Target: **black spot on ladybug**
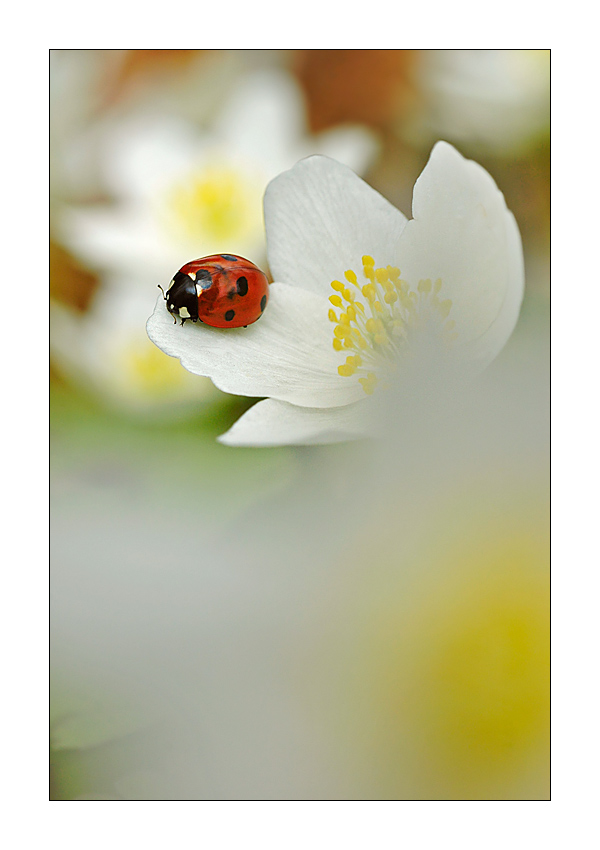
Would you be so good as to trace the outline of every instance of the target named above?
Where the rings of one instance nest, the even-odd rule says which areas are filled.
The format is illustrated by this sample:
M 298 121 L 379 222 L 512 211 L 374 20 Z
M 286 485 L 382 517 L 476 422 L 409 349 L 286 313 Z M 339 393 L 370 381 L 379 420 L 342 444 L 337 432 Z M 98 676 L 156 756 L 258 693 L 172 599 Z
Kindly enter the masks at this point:
M 211 274 L 208 270 L 204 269 L 199 269 L 196 273 L 196 282 L 200 285 L 201 289 L 205 290 L 209 289 L 212 285 L 212 278 Z
M 231 261 L 237 261 L 238 257 L 228 254 L 223 254 L 221 255 L 220 255 L 223 259 Z
M 224 317 L 226 321 L 230 321 L 234 318 L 235 314 L 235 310 L 229 310 L 225 313 Z
M 267 296 L 265 295 L 263 295 L 261 299 L 260 305 L 261 309 L 261 314 L 265 309 L 267 301 Z
M 248 292 L 248 282 L 246 277 L 242 276 L 237 279 L 237 293 L 241 296 L 245 296 Z

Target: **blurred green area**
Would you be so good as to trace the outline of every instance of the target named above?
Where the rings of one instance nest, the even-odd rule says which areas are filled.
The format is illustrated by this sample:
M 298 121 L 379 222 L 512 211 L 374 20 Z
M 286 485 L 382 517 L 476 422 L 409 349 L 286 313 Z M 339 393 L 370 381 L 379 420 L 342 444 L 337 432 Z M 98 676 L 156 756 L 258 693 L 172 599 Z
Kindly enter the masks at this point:
M 243 504 L 255 496 L 261 485 L 277 487 L 290 474 L 290 452 L 285 447 L 268 451 L 225 447 L 216 442 L 216 437 L 233 424 L 256 400 L 225 396 L 197 412 L 167 421 L 141 415 L 133 416 L 109 407 L 96 397 L 71 386 L 55 375 L 50 385 L 51 443 L 51 463 L 55 486 L 70 474 L 93 473 L 94 469 L 103 474 L 108 485 L 119 487 L 132 475 L 138 478 L 140 496 L 152 498 L 196 488 L 212 492 L 217 502 L 227 495 L 231 509 L 235 514 L 237 498 Z M 206 506 L 199 502 L 198 511 Z

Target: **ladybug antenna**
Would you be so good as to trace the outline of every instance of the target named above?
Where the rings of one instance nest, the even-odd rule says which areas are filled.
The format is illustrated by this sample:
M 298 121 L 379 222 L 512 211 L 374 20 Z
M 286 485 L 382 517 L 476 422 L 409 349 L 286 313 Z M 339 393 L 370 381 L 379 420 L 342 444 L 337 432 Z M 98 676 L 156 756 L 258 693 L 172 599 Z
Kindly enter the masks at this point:
M 158 288 L 162 290 L 161 291 L 163 295 L 164 300 L 166 301 L 167 299 L 166 295 L 162 286 L 160 285 L 158 285 Z

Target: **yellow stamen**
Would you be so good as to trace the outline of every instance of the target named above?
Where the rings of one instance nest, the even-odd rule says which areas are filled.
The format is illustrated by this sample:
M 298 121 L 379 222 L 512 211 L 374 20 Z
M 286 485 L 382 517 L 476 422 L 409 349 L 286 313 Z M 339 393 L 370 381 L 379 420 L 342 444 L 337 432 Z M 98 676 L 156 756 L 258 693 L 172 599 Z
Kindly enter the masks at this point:
M 346 337 L 351 334 L 350 329 L 340 324 L 334 328 L 334 335 L 339 338 L 342 339 Z
M 373 394 L 375 387 L 377 383 L 377 377 L 373 372 L 369 372 L 366 378 L 359 378 L 359 381 L 361 384 L 365 393 L 369 395 Z
M 376 294 L 375 288 L 373 284 L 367 284 L 362 287 L 362 294 L 371 302 L 375 300 Z
M 363 277 L 369 282 L 359 285 L 356 273 L 351 269 L 344 271 L 345 280 L 358 289 L 367 303 L 366 307 L 353 291 L 337 279 L 331 285 L 336 295 L 330 296 L 330 303 L 345 310 L 339 316 L 332 310 L 328 311 L 330 320 L 335 323 L 333 346 L 336 351 L 349 350 L 345 363 L 338 367 L 338 373 L 345 378 L 357 374 L 359 383 L 366 394 L 372 394 L 379 382 L 375 369 L 393 370 L 399 358 L 407 356 L 415 334 L 423 332 L 426 326 L 445 344 L 451 344 L 457 337 L 454 320 L 444 322 L 453 307 L 449 299 L 440 302 L 437 296 L 442 288 L 442 280 L 421 279 L 414 290 L 407 281 L 400 279 L 400 269 L 391 265 L 375 268 L 375 260 L 369 255 L 363 255 Z

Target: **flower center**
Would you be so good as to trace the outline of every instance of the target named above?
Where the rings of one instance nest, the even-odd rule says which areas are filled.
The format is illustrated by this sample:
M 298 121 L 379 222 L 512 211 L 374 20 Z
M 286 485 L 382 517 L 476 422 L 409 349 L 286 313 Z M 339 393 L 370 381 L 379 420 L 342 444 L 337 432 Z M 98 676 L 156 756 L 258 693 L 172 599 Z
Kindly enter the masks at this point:
M 231 165 L 213 163 L 199 171 L 188 175 L 186 179 L 172 188 L 167 197 L 166 210 L 175 232 L 192 240 L 221 246 L 234 245 L 242 240 L 255 238 L 262 230 L 262 192 L 264 184 L 259 175 Z
M 457 337 L 454 320 L 448 318 L 452 305 L 451 299 L 440 300 L 439 296 L 443 281 L 420 280 L 415 291 L 400 276 L 400 269 L 390 266 L 376 269 L 373 257 L 365 255 L 362 260 L 365 283 L 360 282 L 354 270 L 344 271 L 345 283 L 336 279 L 330 284 L 335 293 L 329 299 L 333 306 L 342 310 L 339 316 L 333 309 L 329 309 L 329 318 L 335 324 L 333 346 L 336 351 L 348 351 L 345 362 L 337 368 L 342 377 L 356 376 L 366 394 L 372 394 L 379 381 L 378 373 L 394 371 L 401 360 L 415 356 L 416 340 L 424 335 L 425 330 L 437 341 L 449 346 Z M 364 302 L 358 299 L 356 295 L 362 295 Z
M 185 374 L 177 360 L 164 355 L 160 350 L 153 345 L 146 345 L 144 339 L 136 342 L 131 341 L 120 353 L 120 373 L 128 392 L 140 396 L 157 399 L 166 399 L 178 396 L 185 385 Z

